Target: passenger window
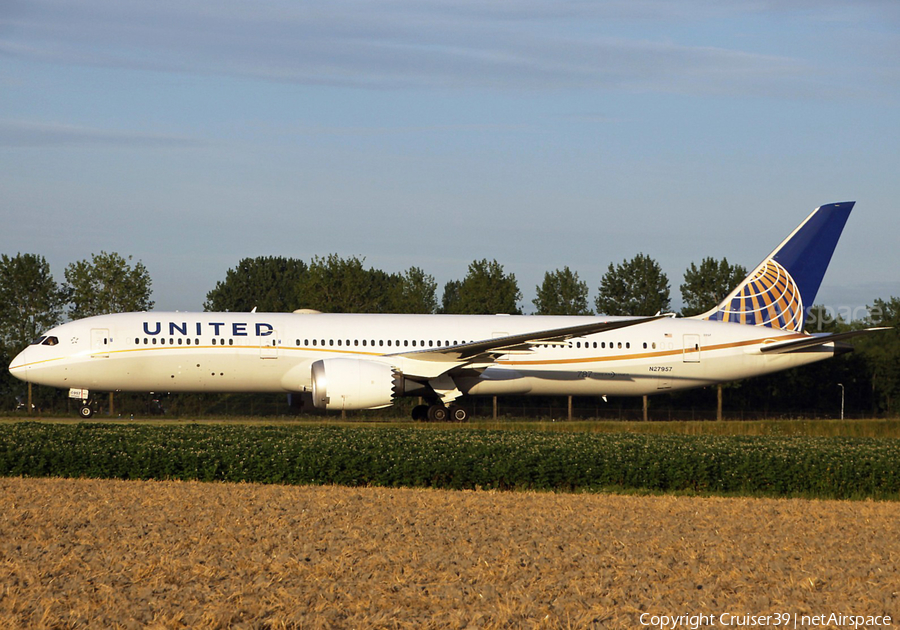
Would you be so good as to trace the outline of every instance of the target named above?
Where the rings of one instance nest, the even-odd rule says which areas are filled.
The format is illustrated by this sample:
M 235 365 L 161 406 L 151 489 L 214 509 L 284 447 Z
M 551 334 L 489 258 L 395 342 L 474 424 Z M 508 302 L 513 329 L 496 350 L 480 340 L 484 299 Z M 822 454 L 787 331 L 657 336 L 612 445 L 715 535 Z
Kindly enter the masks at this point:
M 618 342 L 617 346 L 620 350 L 622 347 L 622 342 Z

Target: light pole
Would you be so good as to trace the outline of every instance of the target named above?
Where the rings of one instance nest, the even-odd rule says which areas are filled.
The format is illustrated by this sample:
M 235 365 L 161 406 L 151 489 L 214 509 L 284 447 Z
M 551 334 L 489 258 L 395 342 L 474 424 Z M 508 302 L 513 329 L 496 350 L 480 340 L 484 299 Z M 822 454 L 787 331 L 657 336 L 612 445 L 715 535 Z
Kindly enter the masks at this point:
M 844 420 L 844 395 L 845 389 L 843 384 L 838 382 L 838 386 L 842 389 L 841 400 L 841 420 Z

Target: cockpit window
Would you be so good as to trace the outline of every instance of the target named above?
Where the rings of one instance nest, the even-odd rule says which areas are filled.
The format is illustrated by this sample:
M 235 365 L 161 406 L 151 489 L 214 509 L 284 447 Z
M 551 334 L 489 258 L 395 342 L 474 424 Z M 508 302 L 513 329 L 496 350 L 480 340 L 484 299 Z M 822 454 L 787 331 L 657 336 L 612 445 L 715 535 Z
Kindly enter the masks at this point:
M 42 343 L 42 345 L 54 346 L 58 344 L 59 342 L 58 338 L 54 336 L 47 336 Z
M 41 336 L 37 338 L 32 342 L 32 345 L 40 345 L 46 338 L 46 336 Z

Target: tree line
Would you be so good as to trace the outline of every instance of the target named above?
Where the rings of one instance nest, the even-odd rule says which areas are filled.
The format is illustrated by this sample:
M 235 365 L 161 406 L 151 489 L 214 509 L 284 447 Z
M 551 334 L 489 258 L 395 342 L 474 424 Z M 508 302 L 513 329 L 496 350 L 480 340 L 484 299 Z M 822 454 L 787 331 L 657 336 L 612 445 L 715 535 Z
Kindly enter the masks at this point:
M 208 293 L 203 308 L 208 311 L 234 311 L 289 312 L 303 308 L 325 312 L 375 313 L 522 314 L 522 295 L 515 274 L 507 272 L 497 260 L 472 260 L 463 279 L 447 281 L 438 297 L 438 286 L 433 276 L 416 266 L 396 274 L 365 266 L 365 258 L 330 255 L 305 261 L 295 258 L 268 256 L 241 259 Z M 64 282 L 56 282 L 44 257 L 34 254 L 0 255 L 0 355 L 5 365 L 38 334 L 64 321 L 105 313 L 150 310 L 153 306 L 150 274 L 143 264 L 115 253 L 101 252 L 64 268 Z M 856 341 L 858 352 L 781 374 L 727 385 L 726 407 L 728 411 L 765 409 L 774 413 L 832 413 L 839 398 L 836 386 L 840 382 L 848 409 L 876 415 L 900 413 L 900 333 L 897 329 Z M 592 303 L 588 283 L 568 267 L 546 272 L 532 302 L 534 315 L 650 315 L 671 310 L 671 290 L 668 278 L 654 258 L 641 253 L 618 264 L 610 264 L 602 276 Z M 745 267 L 709 257 L 686 268 L 680 288 L 683 306 L 678 315 L 691 316 L 705 312 L 721 302 L 747 274 Z M 811 309 L 815 331 L 833 332 L 874 325 L 900 326 L 900 298 L 874 299 L 867 317 L 852 322 L 832 315 L 821 305 Z M 675 409 L 707 407 L 716 394 L 702 390 L 654 396 L 654 406 Z M 4 370 L 0 380 L 0 409 L 14 408 L 23 385 Z M 55 398 L 44 391 L 44 398 Z
M 323 312 L 370 313 L 519 314 L 524 314 L 520 304 L 522 296 L 515 274 L 506 272 L 496 260 L 475 260 L 470 263 L 463 279 L 447 281 L 438 302 L 435 278 L 417 267 L 393 274 L 365 266 L 363 258 L 330 256 L 315 257 L 308 263 L 294 258 L 262 257 L 242 259 L 208 294 L 203 308 L 208 311 L 248 311 L 253 308 L 265 312 L 288 312 L 301 308 L 315 309 Z M 539 315 L 650 315 L 671 310 L 669 280 L 657 262 L 643 253 L 610 267 L 601 280 L 592 310 L 589 304 L 589 285 L 568 267 L 545 273 L 543 282 L 537 286 L 533 313 Z M 685 273 L 685 282 L 680 286 L 685 306 L 682 316 L 698 314 L 718 304 L 748 272 L 743 267 L 707 258 L 698 267 L 693 263 Z

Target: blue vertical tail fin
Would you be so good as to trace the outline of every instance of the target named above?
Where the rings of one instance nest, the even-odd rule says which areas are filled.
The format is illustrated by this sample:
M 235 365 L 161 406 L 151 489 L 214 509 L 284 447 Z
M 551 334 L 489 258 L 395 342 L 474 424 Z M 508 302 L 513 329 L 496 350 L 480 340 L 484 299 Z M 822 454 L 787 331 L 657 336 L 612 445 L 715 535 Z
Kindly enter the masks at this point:
M 802 332 L 808 309 L 812 306 L 824 275 L 850 212 L 856 202 L 844 202 L 821 206 L 815 210 L 719 305 L 698 318 L 739 323 Z

